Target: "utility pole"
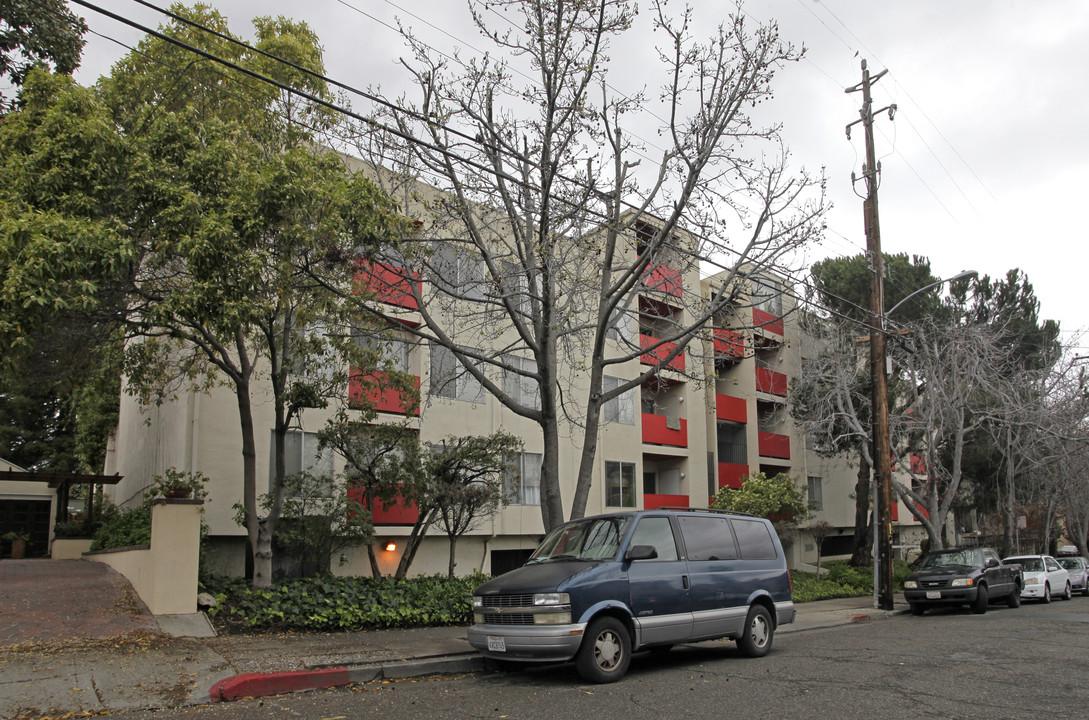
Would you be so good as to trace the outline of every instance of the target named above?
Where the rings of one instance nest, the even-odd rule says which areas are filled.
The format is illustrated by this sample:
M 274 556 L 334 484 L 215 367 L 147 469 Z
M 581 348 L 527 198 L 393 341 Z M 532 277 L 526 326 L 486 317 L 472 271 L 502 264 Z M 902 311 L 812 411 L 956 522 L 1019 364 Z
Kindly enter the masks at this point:
M 863 205 L 867 250 L 871 271 L 870 304 L 871 321 L 870 342 L 870 357 L 872 388 L 873 469 L 876 494 L 875 517 L 877 554 L 875 558 L 875 592 L 877 609 L 893 610 L 892 524 L 891 456 L 888 407 L 885 347 L 885 324 L 883 282 L 883 258 L 881 246 L 878 211 L 878 183 L 880 165 L 876 162 L 872 127 L 875 113 L 872 108 L 871 86 L 886 74 L 887 69 L 871 77 L 864 58 L 861 63 L 863 78 L 860 84 L 846 89 L 847 94 L 862 90 L 863 102 L 859 119 L 846 126 L 848 139 L 852 125 L 862 122 L 865 131 L 866 165 L 862 168 L 866 191 Z M 876 112 L 888 110 L 891 121 L 897 106 L 891 105 Z M 852 172 L 852 183 L 856 179 Z

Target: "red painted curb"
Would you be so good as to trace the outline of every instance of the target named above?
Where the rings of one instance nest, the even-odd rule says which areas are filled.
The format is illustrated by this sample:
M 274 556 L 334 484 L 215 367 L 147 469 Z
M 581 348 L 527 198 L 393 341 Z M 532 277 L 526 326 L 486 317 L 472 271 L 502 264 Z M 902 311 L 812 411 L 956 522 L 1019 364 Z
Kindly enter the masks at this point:
M 868 614 L 854 614 L 849 617 L 849 622 L 852 623 L 865 622 L 870 620 L 871 616 Z
M 269 673 L 259 673 L 243 674 L 224 679 L 214 684 L 210 690 L 210 698 L 212 702 L 227 702 L 249 697 L 261 697 L 305 690 L 333 687 L 350 684 L 349 674 L 347 669 L 323 669 L 321 670 Z

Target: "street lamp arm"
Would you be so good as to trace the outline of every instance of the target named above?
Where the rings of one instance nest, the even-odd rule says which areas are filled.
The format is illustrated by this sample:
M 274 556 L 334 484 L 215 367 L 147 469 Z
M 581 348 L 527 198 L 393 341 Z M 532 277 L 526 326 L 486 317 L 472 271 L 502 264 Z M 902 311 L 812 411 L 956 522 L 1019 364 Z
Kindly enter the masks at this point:
M 937 281 L 918 289 L 907 296 L 882 315 L 885 320 L 897 309 L 909 300 L 919 294 L 948 282 L 952 282 L 958 280 L 978 276 L 978 271 L 963 271 L 949 278 Z

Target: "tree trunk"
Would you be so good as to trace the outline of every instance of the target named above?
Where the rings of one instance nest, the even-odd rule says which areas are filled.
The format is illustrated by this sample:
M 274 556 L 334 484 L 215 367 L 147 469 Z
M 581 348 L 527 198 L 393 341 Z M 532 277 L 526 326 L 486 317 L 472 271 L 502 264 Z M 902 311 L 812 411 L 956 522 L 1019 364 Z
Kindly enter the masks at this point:
M 382 573 L 378 564 L 377 558 L 376 556 L 374 543 L 372 543 L 367 546 L 368 552 L 368 557 L 370 565 L 372 577 L 376 579 L 382 577 Z
M 854 549 L 848 565 L 858 567 L 869 565 L 872 561 L 872 524 L 870 520 L 870 476 L 871 468 L 864 455 L 860 451 L 859 460 L 859 467 L 855 489 L 855 504 Z
M 272 582 L 272 534 L 265 521 L 260 521 L 259 526 L 256 545 L 254 549 L 254 567 L 253 588 L 258 589 L 270 588 Z
M 556 418 L 549 418 L 542 426 L 544 445 L 544 450 L 542 459 L 541 502 L 541 510 L 545 533 L 547 533 L 564 522 L 564 515 L 559 482 L 559 448 L 557 422 Z
M 395 579 L 403 579 L 407 577 L 407 573 L 424 538 L 437 513 L 437 509 L 430 509 L 419 516 L 409 536 L 406 540 L 405 547 L 395 575 Z
M 452 533 L 449 537 L 449 554 L 448 575 L 451 579 L 455 577 L 455 558 L 457 539 L 457 535 Z

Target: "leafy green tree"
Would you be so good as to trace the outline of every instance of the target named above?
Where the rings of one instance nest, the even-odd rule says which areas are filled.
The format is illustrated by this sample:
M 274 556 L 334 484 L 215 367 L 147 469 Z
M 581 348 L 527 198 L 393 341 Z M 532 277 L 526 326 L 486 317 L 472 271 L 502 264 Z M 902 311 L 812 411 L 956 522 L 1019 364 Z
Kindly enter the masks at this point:
M 15 86 L 21 86 L 35 66 L 51 66 L 58 73 L 69 75 L 78 67 L 84 42 L 83 35 L 87 29 L 85 22 L 71 11 L 63 0 L 0 0 L 0 76 Z M 0 93 L 0 116 L 8 109 L 8 100 Z
M 328 115 L 291 95 L 183 53 L 165 40 L 148 38 L 92 91 L 47 76 L 28 81 L 26 109 L 9 117 L 0 131 L 0 147 L 16 181 L 4 192 L 5 212 L 0 225 L 0 252 L 6 262 L 0 303 L 13 314 L 0 314 L 0 336 L 24 343 L 28 327 L 41 327 L 63 313 L 103 314 L 130 338 L 124 355 L 128 386 L 144 403 L 159 402 L 181 383 L 201 390 L 223 382 L 235 391 L 241 428 L 245 521 L 254 563 L 254 586 L 263 587 L 271 581 L 271 540 L 282 507 L 286 432 L 301 411 L 347 393 L 345 372 L 323 372 L 335 357 L 341 366 L 374 367 L 380 359 L 356 349 L 354 321 L 337 296 L 354 291 L 355 258 L 396 243 L 407 227 L 393 203 L 368 179 L 349 173 L 341 157 L 316 145 L 314 131 L 330 123 Z M 274 414 L 273 502 L 265 514 L 258 507 L 253 402 L 258 372 L 271 383 Z M 317 79 L 174 21 L 162 30 L 314 94 L 327 92 Z M 320 72 L 318 41 L 305 25 L 282 19 L 256 19 L 257 45 Z M 227 34 L 226 18 L 204 6 L 180 13 Z M 312 286 L 303 269 L 321 265 L 337 292 Z
M 738 489 L 723 487 L 718 490 L 711 503 L 712 508 L 746 513 L 778 521 L 789 520 L 796 522 L 807 518 L 809 514 L 808 504 L 804 494 L 792 477 L 784 473 L 777 474 L 769 478 L 762 472 L 747 475 L 742 480 L 742 486 Z

